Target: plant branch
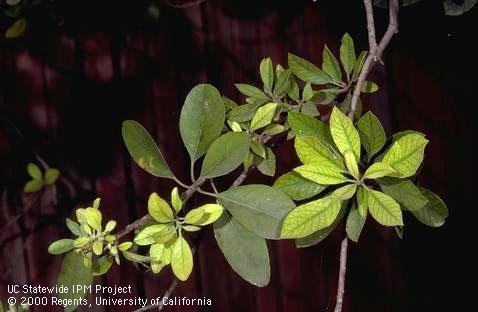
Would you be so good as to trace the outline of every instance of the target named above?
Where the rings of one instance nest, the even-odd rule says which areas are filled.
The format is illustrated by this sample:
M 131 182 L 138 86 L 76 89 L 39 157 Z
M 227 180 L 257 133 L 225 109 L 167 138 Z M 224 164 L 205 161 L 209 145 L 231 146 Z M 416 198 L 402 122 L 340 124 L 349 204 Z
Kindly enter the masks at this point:
M 369 38 L 369 53 L 361 71 L 354 89 L 351 103 L 351 107 L 348 115 L 352 120 L 356 111 L 362 87 L 369 73 L 377 61 L 380 61 L 384 51 L 394 34 L 398 33 L 398 21 L 399 5 L 398 0 L 389 0 L 389 24 L 386 31 L 377 47 L 377 44 L 375 39 L 375 30 L 373 16 L 373 12 L 371 9 L 372 4 L 370 0 L 364 0 L 364 4 L 367 12 L 367 26 Z
M 346 237 L 342 240 L 341 244 L 340 255 L 340 264 L 338 284 L 337 294 L 336 301 L 336 305 L 334 311 L 335 312 L 340 312 L 342 311 L 343 301 L 345 289 L 345 281 L 347 265 L 347 256 L 348 242 L 348 238 Z
M 170 0 L 165 0 L 165 3 L 169 6 L 173 8 L 182 9 L 188 8 L 192 7 L 197 6 L 207 1 L 208 0 L 198 0 L 181 3 L 175 3 Z

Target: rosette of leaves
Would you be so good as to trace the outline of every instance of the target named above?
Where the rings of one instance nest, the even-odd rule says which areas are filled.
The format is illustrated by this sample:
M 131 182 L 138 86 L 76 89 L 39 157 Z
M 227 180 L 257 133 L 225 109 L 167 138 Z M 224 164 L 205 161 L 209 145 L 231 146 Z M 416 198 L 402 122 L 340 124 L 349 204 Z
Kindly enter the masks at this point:
M 29 163 L 27 166 L 27 172 L 31 178 L 24 186 L 24 192 L 28 193 L 32 193 L 40 191 L 43 187 L 48 186 L 54 185 L 54 184 L 58 179 L 60 175 L 60 171 L 55 168 L 47 168 L 43 173 L 39 166 L 34 163 Z
M 349 238 L 357 243 L 368 215 L 384 226 L 404 226 L 402 211 L 408 211 L 424 224 L 435 227 L 443 225 L 448 214 L 447 208 L 441 199 L 429 190 L 415 185 L 412 181 L 423 160 L 425 148 L 428 141 L 423 134 L 415 131 L 407 131 L 396 133 L 387 141 L 384 130 L 378 118 L 370 111 L 360 119 L 355 127 L 352 121 L 338 109 L 334 107 L 331 114 L 329 127 L 315 119 L 300 113 L 289 112 L 290 125 L 296 134 L 295 149 L 303 165 L 282 176 L 275 182 L 274 187 L 283 191 L 295 200 L 308 200 L 289 213 L 284 221 L 281 233 L 282 238 L 297 238 L 297 246 L 302 247 L 309 246 L 322 240 L 333 230 L 343 217 L 347 214 L 346 231 Z M 312 198 L 319 194 L 321 198 Z

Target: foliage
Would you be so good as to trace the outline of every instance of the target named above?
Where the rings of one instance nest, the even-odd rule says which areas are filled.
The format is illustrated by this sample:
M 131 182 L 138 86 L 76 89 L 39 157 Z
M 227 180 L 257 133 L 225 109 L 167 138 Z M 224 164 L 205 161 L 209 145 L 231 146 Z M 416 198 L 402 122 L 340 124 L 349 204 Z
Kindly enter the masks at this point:
M 44 187 L 53 185 L 58 179 L 60 175 L 60 171 L 55 168 L 47 168 L 43 173 L 37 164 L 32 163 L 27 164 L 27 172 L 32 179 L 26 183 L 24 187 L 24 192 L 29 193 L 38 192 Z

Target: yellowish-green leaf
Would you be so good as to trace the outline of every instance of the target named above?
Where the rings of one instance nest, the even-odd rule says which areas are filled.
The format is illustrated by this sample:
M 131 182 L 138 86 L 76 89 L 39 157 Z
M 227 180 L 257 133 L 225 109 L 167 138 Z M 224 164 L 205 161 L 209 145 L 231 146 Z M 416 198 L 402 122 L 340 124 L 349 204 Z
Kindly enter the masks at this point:
M 183 204 L 177 187 L 174 187 L 171 194 L 171 201 L 173 208 L 176 212 L 177 213 L 181 211 L 182 207 Z
M 282 227 L 281 236 L 283 238 L 297 238 L 304 237 L 331 225 L 337 217 L 341 207 L 341 201 L 333 197 L 328 196 L 299 206 L 290 212 L 285 219 Z
M 193 261 L 192 252 L 186 240 L 181 236 L 177 240 L 173 246 L 171 257 L 171 264 L 174 275 L 181 281 L 186 281 L 190 275 L 192 271 L 193 265 Z
M 148 245 L 152 244 L 156 242 L 155 237 L 161 237 L 166 236 L 170 237 L 172 232 L 172 234 L 176 234 L 175 233 L 174 225 L 173 227 L 171 224 L 156 224 L 147 227 L 141 230 L 134 238 L 134 242 L 138 245 L 145 246 L 143 245 Z
M 74 248 L 74 240 L 70 239 L 62 239 L 56 241 L 49 245 L 48 249 L 48 253 L 56 255 L 64 253 L 69 251 Z
M 78 223 L 68 218 L 66 218 L 66 224 L 68 228 L 71 232 L 73 234 L 77 236 L 81 236 L 82 234 L 80 226 Z
M 82 236 L 74 240 L 73 245 L 76 248 L 81 248 L 85 246 L 89 243 L 89 239 L 86 237 Z
M 87 224 L 92 228 L 96 230 L 101 230 L 102 216 L 101 212 L 97 209 L 93 208 L 86 208 L 86 210 L 84 211 L 86 219 Z
M 323 52 L 323 60 L 322 69 L 331 77 L 336 81 L 340 82 L 342 79 L 342 74 L 339 63 L 338 62 L 336 58 L 326 45 L 325 46 Z
M 33 163 L 29 163 L 27 166 L 27 171 L 31 178 L 35 180 L 43 180 L 43 175 L 41 170 L 38 165 L 37 165 Z
M 340 200 L 347 200 L 351 198 L 355 195 L 357 189 L 357 185 L 355 184 L 348 184 L 346 185 L 341 187 L 333 191 L 330 196 L 334 197 Z
M 124 242 L 119 245 L 118 244 L 118 249 L 122 251 L 124 251 L 130 249 L 133 245 L 133 243 L 129 241 L 125 242 Z
M 345 33 L 341 40 L 340 53 L 340 59 L 344 69 L 348 76 L 351 73 L 354 67 L 356 59 L 354 44 L 352 39 L 348 33 Z
M 357 197 L 356 195 L 357 201 L 357 208 L 360 215 L 364 218 L 366 218 L 368 209 L 368 195 L 367 190 L 362 187 L 358 187 L 357 192 Z
M 286 129 L 283 125 L 274 123 L 269 125 L 264 129 L 263 133 L 270 136 L 278 134 L 284 132 Z
M 97 240 L 93 243 L 92 248 L 92 250 L 94 254 L 98 256 L 102 254 L 103 248 L 103 242 L 98 240 Z
M 402 213 L 399 205 L 394 199 L 387 195 L 381 192 L 369 189 L 368 191 L 367 189 L 368 206 L 370 213 L 375 220 L 381 224 L 387 226 L 403 225 Z
M 381 150 L 384 145 L 386 141 L 386 135 L 384 130 L 381 124 L 379 119 L 370 111 L 361 117 L 357 124 L 358 130 L 362 144 L 367 152 L 368 157 L 369 161 L 377 152 Z
M 238 122 L 234 121 L 227 121 L 227 122 L 230 127 L 232 131 L 237 132 L 242 132 L 242 128 L 240 124 Z
M 188 212 L 184 220 L 185 223 L 197 225 L 202 226 L 210 224 L 217 220 L 220 217 L 224 210 L 222 206 L 217 204 L 206 204 Z
M 8 28 L 5 33 L 5 37 L 9 39 L 11 39 L 19 37 L 23 35 L 26 29 L 27 25 L 27 21 L 25 18 L 21 18 L 16 21 L 15 21 L 13 25 Z
M 302 176 L 316 183 L 324 185 L 331 185 L 343 183 L 349 181 L 341 172 L 341 171 L 334 167 L 314 164 L 305 165 L 295 168 L 294 171 L 298 173 Z
M 331 114 L 330 121 L 330 129 L 332 137 L 336 145 L 341 153 L 344 154 L 347 150 L 351 150 L 354 154 L 356 159 L 359 160 L 360 158 L 360 140 L 359 135 L 357 130 L 354 126 L 352 120 L 342 113 L 338 108 L 334 106 Z
M 44 176 L 44 180 L 46 185 L 51 185 L 55 183 L 59 177 L 60 176 L 60 172 L 58 169 L 54 168 L 48 168 L 45 173 Z
M 108 271 L 111 267 L 113 262 L 113 258 L 109 255 L 105 255 L 105 256 L 99 258 L 93 263 L 92 270 L 92 274 L 95 276 L 100 276 L 108 272 Z
M 355 157 L 354 153 L 350 150 L 346 151 L 345 150 L 344 157 L 345 163 L 348 171 L 351 175 L 357 179 L 358 179 L 360 174 L 359 171 L 357 160 Z
M 316 137 L 310 136 L 306 136 L 298 135 L 295 139 L 295 146 L 296 152 L 298 156 L 302 163 L 307 165 L 310 164 L 322 165 L 336 168 L 338 170 L 343 170 L 344 168 L 343 162 L 340 156 L 334 150 L 333 146 L 325 142 L 320 140 Z
M 296 201 L 307 199 L 312 197 L 322 192 L 325 188 L 325 186 L 318 184 L 307 179 L 303 177 L 299 174 L 293 171 L 292 171 L 283 175 L 276 180 L 273 187 L 280 190 L 286 194 L 292 199 Z
M 408 134 L 397 140 L 385 154 L 383 158 L 382 162 L 390 165 L 399 173 L 393 176 L 397 176 L 401 178 L 409 177 L 415 174 L 423 160 L 425 147 L 429 141 L 419 134 Z
M 43 185 L 43 181 L 41 180 L 32 179 L 25 184 L 24 188 L 24 192 L 28 193 L 32 193 L 37 192 L 42 189 Z
M 110 220 L 110 222 L 109 220 L 105 226 L 105 232 L 111 232 L 116 227 L 117 223 L 115 220 Z
M 365 81 L 363 85 L 362 84 L 361 92 L 364 93 L 373 93 L 377 92 L 379 88 L 377 84 L 371 81 Z
M 173 212 L 169 204 L 156 193 L 152 192 L 148 200 L 148 211 L 151 216 L 154 219 L 159 222 L 165 223 L 166 222 L 170 222 L 174 219 Z
M 332 138 L 330 132 L 329 127 L 322 122 L 315 118 L 306 115 L 301 113 L 290 111 L 288 114 L 288 122 L 294 133 L 298 136 L 312 136 L 318 138 L 321 142 L 333 144 Z
M 265 146 L 261 143 L 255 140 L 250 139 L 250 147 L 253 152 L 260 157 L 265 159 L 266 157 L 266 151 Z
M 351 80 L 354 82 L 357 81 L 357 80 L 362 69 L 364 64 L 367 57 L 368 52 L 366 51 L 362 51 L 357 58 L 356 62 L 355 63 Z
M 363 177 L 363 179 L 376 179 L 384 177 L 389 175 L 396 174 L 397 172 L 394 168 L 389 165 L 389 164 L 381 162 L 377 162 L 373 164 L 366 170 L 366 171 Z
M 262 80 L 264 84 L 264 88 L 267 92 L 271 92 L 272 90 L 274 79 L 274 73 L 273 66 L 271 58 L 265 58 L 261 61 L 260 66 L 260 75 Z
M 276 103 L 268 103 L 261 107 L 257 109 L 257 110 L 251 122 L 251 125 L 250 130 L 253 131 L 259 129 L 268 125 L 271 123 L 273 118 L 274 118 L 277 105 Z

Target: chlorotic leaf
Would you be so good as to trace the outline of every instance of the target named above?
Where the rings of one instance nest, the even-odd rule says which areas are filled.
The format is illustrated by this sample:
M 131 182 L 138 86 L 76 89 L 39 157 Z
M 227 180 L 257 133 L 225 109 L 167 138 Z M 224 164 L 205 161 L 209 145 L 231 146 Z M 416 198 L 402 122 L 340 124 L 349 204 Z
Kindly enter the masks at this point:
M 207 204 L 191 210 L 186 214 L 184 221 L 186 223 L 195 225 L 204 226 L 212 223 L 216 221 L 220 217 L 224 210 L 222 206 L 217 204 Z
M 425 207 L 415 211 L 412 211 L 412 214 L 421 222 L 426 225 L 433 227 L 439 227 L 443 225 L 445 221 L 449 214 L 448 210 L 444 202 L 435 194 L 426 188 L 420 187 L 419 189 L 428 201 Z
M 56 255 L 61 254 L 69 251 L 74 248 L 73 244 L 74 240 L 70 239 L 62 239 L 54 242 L 50 244 L 48 248 L 48 253 Z
M 333 191 L 330 196 L 343 201 L 343 200 L 347 200 L 351 198 L 355 195 L 357 189 L 357 185 L 354 183 L 350 184 L 348 184 L 341 187 Z
M 325 142 L 332 143 L 332 139 L 329 128 L 322 122 L 315 118 L 306 115 L 301 113 L 290 111 L 288 114 L 288 122 L 293 131 L 296 135 L 307 136 L 312 136 L 316 137 L 320 140 Z
M 151 216 L 154 219 L 159 222 L 171 222 L 174 218 L 172 210 L 169 204 L 156 193 L 152 192 L 148 200 L 148 211 Z
M 170 224 L 155 224 L 146 227 L 136 234 L 134 238 L 134 241 L 136 244 L 141 246 L 150 245 L 157 242 L 156 238 L 161 237 L 168 237 L 169 239 L 171 233 L 175 233 L 174 227 Z
M 320 140 L 316 137 L 310 136 L 306 136 L 298 135 L 295 139 L 295 149 L 298 156 L 302 163 L 307 165 L 312 164 L 334 167 L 338 170 L 344 170 L 343 160 L 337 155 L 338 153 L 334 151 L 333 146 L 325 142 Z
M 45 172 L 44 176 L 44 180 L 46 185 L 52 185 L 56 182 L 60 175 L 60 171 L 58 169 L 54 168 L 48 168 Z
M 362 187 L 358 187 L 356 195 L 357 203 L 357 209 L 362 218 L 366 218 L 368 210 L 368 195 L 367 190 Z
M 279 177 L 274 183 L 273 187 L 285 193 L 292 199 L 296 201 L 307 199 L 321 193 L 325 188 L 325 186 L 318 184 L 307 179 L 303 177 L 299 174 L 293 171 L 292 171 Z
M 330 129 L 332 137 L 337 147 L 343 155 L 347 150 L 351 150 L 354 154 L 356 159 L 359 160 L 360 158 L 360 139 L 357 130 L 354 126 L 352 120 L 342 113 L 339 109 L 334 106 L 331 114 L 330 121 Z
M 358 130 L 362 144 L 367 152 L 368 156 L 368 159 L 371 159 L 377 152 L 381 150 L 384 145 L 386 141 L 386 135 L 381 123 L 377 117 L 370 111 L 369 111 L 360 118 L 357 124 Z
M 354 155 L 354 153 L 350 150 L 346 151 L 345 150 L 344 157 L 345 163 L 348 171 L 351 175 L 357 179 L 359 178 L 359 170 L 357 160 Z
M 43 179 L 43 175 L 41 170 L 38 165 L 37 165 L 33 163 L 29 163 L 27 166 L 27 171 L 30 176 L 32 179 L 42 181 Z
M 363 179 L 376 179 L 384 177 L 392 174 L 396 174 L 397 173 L 395 169 L 389 165 L 385 163 L 381 162 L 377 162 L 373 164 L 364 172 Z
M 174 274 L 178 279 L 182 281 L 186 281 L 190 275 L 192 271 L 193 265 L 193 258 L 191 249 L 189 245 L 185 239 L 181 235 L 173 245 L 171 257 L 171 264 L 172 270 Z
M 92 228 L 96 230 L 100 230 L 101 228 L 102 219 L 102 215 L 100 211 L 98 209 L 94 208 L 86 208 L 84 212 L 86 219 L 87 224 Z
M 43 185 L 43 181 L 42 180 L 38 180 L 32 179 L 25 184 L 24 188 L 24 192 L 28 193 L 32 193 L 37 192 L 42 189 Z
M 276 107 L 277 109 L 277 104 L 275 103 L 268 103 L 261 107 L 257 109 L 257 110 L 251 122 L 251 125 L 250 130 L 253 131 L 264 127 L 270 124 L 275 115 Z
M 309 82 L 313 84 L 322 84 L 320 85 L 326 84 L 332 82 L 332 79 L 326 73 L 310 62 L 293 54 L 289 53 L 288 56 L 288 63 L 289 67 L 295 76 L 304 81 Z
M 299 166 L 293 170 L 298 173 L 305 178 L 310 180 L 316 183 L 324 185 L 333 185 L 343 183 L 349 180 L 335 167 L 313 164 L 309 164 L 311 165 L 307 165 Z
M 176 213 L 180 212 L 182 208 L 183 203 L 179 194 L 178 188 L 176 187 L 174 187 L 171 193 L 171 203 Z
M 403 225 L 402 213 L 399 205 L 394 199 L 387 195 L 381 192 L 373 190 L 367 190 L 368 206 L 370 213 L 375 220 L 381 224 L 387 226 Z

